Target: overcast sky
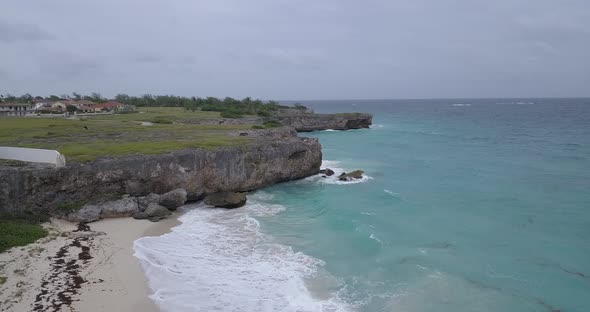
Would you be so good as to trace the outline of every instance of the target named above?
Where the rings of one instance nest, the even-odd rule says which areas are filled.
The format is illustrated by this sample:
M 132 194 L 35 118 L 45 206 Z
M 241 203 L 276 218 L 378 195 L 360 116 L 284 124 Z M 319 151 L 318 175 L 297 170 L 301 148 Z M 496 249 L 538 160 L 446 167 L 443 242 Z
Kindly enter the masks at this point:
M 1 0 L 0 13 L 0 93 L 62 94 L 99 92 L 106 96 L 122 93 L 137 95 L 146 93 L 209 96 L 255 97 L 265 99 L 358 99 L 381 98 L 590 96 L 590 0 L 259 0 L 109 0 L 91 1 L 69 0 Z

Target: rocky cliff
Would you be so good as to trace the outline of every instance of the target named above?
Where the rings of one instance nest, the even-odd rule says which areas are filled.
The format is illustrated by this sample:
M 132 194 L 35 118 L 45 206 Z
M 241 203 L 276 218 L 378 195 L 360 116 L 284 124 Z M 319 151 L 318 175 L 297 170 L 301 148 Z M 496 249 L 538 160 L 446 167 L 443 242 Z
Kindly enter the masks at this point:
M 300 132 L 305 132 L 332 129 L 337 130 L 343 130 L 369 128 L 372 123 L 372 115 L 363 113 L 320 114 L 317 114 L 307 111 L 303 113 L 294 113 L 282 111 L 270 117 L 227 119 L 214 119 L 188 120 L 182 121 L 183 123 L 198 124 L 255 124 L 262 125 L 266 122 L 272 121 L 277 122 L 287 127 L 291 127 Z
M 301 132 L 305 132 L 330 129 L 339 130 L 359 129 L 364 128 L 369 128 L 372 123 L 372 115 L 363 113 L 345 113 L 341 114 L 304 114 L 280 115 L 271 117 L 271 119 L 277 121 L 286 126 L 292 127 Z
M 212 150 L 190 149 L 159 155 L 142 155 L 108 159 L 101 159 L 89 164 L 71 164 L 63 168 L 13 167 L 5 166 L 0 168 L 0 212 L 47 211 L 111 199 L 124 194 L 135 196 L 147 195 L 152 192 L 160 194 L 178 188 L 187 189 L 189 200 L 197 200 L 208 194 L 223 191 L 248 191 L 279 182 L 301 178 L 315 174 L 319 171 L 322 159 L 321 146 L 317 140 L 292 136 L 293 131 L 287 131 L 288 135 L 278 138 L 259 140 L 249 145 Z

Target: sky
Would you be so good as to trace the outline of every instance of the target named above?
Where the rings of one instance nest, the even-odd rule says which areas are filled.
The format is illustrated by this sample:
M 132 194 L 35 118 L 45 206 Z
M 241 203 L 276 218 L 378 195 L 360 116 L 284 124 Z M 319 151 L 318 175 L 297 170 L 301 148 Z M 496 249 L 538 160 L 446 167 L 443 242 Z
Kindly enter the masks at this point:
M 104 97 L 122 93 L 133 95 L 162 94 L 291 100 L 417 98 L 531 97 L 590 97 L 590 1 L 586 0 L 232 0 L 111 0 L 91 1 L 69 0 L 2 0 L 0 11 L 0 93 L 44 95 L 100 92 Z

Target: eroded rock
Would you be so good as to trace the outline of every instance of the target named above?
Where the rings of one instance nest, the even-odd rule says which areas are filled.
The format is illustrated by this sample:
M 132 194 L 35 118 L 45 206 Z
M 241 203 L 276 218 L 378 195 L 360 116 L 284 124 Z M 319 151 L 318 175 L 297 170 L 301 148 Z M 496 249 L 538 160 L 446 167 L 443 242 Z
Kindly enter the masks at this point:
M 169 216 L 172 213 L 165 207 L 154 203 L 150 203 L 152 204 L 149 204 L 145 211 L 144 211 L 146 218 L 153 222 L 156 222 Z
M 320 170 L 320 174 L 324 174 L 326 176 L 331 176 L 335 174 L 336 173 L 332 170 L 328 168 Z
M 340 181 L 351 181 L 355 179 L 362 179 L 363 177 L 364 171 L 360 170 L 356 170 L 349 173 L 343 173 L 338 177 Z
M 137 198 L 139 211 L 143 211 L 147 208 L 149 204 L 154 203 L 159 203 L 160 201 L 161 196 L 159 194 L 151 193 L 149 195 Z
M 129 217 L 139 210 L 138 205 L 136 198 L 128 197 L 130 198 L 126 198 L 114 201 L 107 202 L 101 205 L 102 207 L 101 218 Z
M 214 193 L 216 194 L 209 195 L 205 198 L 204 203 L 209 206 L 212 206 L 222 208 L 235 208 L 242 207 L 247 202 L 246 193 L 226 192 Z
M 184 205 L 187 200 L 187 191 L 184 189 L 176 189 L 170 192 L 160 195 L 160 199 L 159 204 L 171 210 L 175 210 L 180 206 Z
M 67 214 L 64 219 L 73 222 L 78 222 L 87 223 L 97 221 L 101 218 L 102 207 L 99 205 L 94 205 L 88 204 L 85 205 L 77 211 L 74 211 Z

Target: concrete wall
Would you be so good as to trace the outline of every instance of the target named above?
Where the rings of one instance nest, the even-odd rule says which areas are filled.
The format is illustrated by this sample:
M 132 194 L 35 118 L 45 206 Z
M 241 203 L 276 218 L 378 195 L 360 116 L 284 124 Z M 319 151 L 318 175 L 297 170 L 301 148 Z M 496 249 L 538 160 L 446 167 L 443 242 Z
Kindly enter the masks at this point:
M 0 147 L 0 159 L 6 159 L 23 161 L 28 162 L 43 163 L 47 163 L 55 165 L 57 167 L 64 167 L 66 163 L 65 161 L 65 157 L 58 152 L 54 150 L 36 149 L 28 148 L 6 147 Z

